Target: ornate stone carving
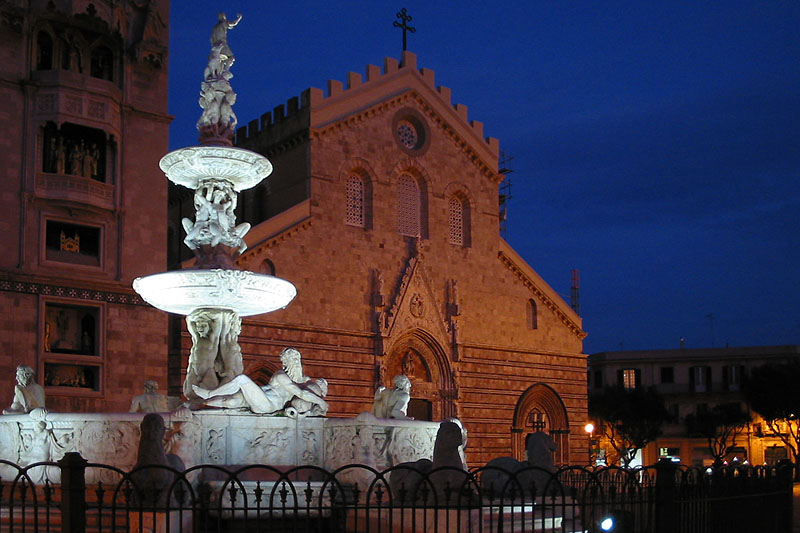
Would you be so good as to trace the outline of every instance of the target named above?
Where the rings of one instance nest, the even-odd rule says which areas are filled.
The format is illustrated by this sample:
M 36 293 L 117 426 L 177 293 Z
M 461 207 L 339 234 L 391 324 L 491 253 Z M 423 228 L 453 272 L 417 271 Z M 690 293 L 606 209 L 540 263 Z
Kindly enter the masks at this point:
M 357 430 L 354 426 L 338 427 L 334 432 L 331 428 L 327 432 L 327 438 L 325 442 L 325 450 L 326 464 L 331 465 L 341 465 L 352 464 L 354 457 L 352 443 L 357 434 Z
M 393 427 L 390 432 L 390 438 L 388 450 L 389 459 L 391 464 L 397 464 L 405 462 L 412 462 L 419 459 L 431 457 L 433 452 L 433 445 L 437 429 L 427 427 L 425 431 L 421 431 L 417 428 L 400 426 L 401 427 Z
M 129 468 L 135 463 L 136 451 L 136 443 L 139 438 L 138 425 L 132 422 L 114 421 L 88 421 L 82 426 L 75 427 L 81 431 L 74 448 L 90 461 L 117 465 L 123 468 Z
M 225 428 L 220 428 L 218 429 L 209 429 L 205 440 L 204 447 L 205 457 L 213 464 L 225 464 L 226 455 Z
M 289 428 L 284 429 L 260 431 L 252 440 L 248 441 L 247 450 L 245 457 L 245 462 L 249 464 L 286 464 L 285 458 L 287 450 L 290 444 Z
M 220 244 L 233 248 L 238 248 L 240 253 L 247 249 L 242 237 L 250 230 L 250 223 L 235 224 L 236 217 L 234 211 L 237 204 L 237 195 L 233 190 L 232 184 L 223 180 L 214 179 L 202 182 L 199 188 L 195 190 L 194 203 L 196 211 L 194 224 L 189 218 L 183 218 L 182 223 L 187 235 L 183 242 L 191 249 L 196 250 L 204 245 L 214 247 Z
M 303 448 L 300 455 L 301 464 L 316 464 L 320 463 L 320 447 L 319 438 L 320 436 L 316 430 L 302 430 L 300 434 L 303 445 Z

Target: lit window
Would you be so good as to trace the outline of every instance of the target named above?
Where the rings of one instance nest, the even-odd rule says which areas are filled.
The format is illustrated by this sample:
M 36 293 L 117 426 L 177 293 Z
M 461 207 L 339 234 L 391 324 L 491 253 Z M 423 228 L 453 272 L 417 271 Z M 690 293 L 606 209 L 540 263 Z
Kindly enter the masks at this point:
M 397 192 L 398 214 L 398 232 L 403 235 L 415 237 L 419 237 L 421 228 L 421 213 L 420 190 L 416 180 L 411 176 L 407 174 L 402 174 L 398 179 Z
M 364 194 L 365 190 L 363 180 L 358 176 L 352 175 L 347 179 L 346 188 L 346 224 L 354 226 L 363 227 L 365 219 L 364 214 Z
M 624 369 L 620 371 L 620 384 L 626 389 L 634 389 L 638 386 L 639 376 L 639 369 Z

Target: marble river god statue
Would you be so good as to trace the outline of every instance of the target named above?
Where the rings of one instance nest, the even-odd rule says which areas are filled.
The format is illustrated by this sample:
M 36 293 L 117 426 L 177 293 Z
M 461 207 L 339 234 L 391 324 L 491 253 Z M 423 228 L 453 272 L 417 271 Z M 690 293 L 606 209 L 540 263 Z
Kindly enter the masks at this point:
M 374 396 L 373 413 L 377 418 L 410 419 L 407 415 L 407 410 L 410 399 L 411 381 L 407 376 L 401 374 L 394 377 L 393 381 L 395 385 L 395 388 L 388 389 L 382 386 L 378 388 Z
M 282 369 L 274 374 L 267 385 L 261 387 L 244 374 L 238 375 L 228 382 L 214 389 L 209 390 L 197 385 L 193 385 L 194 394 L 205 400 L 207 406 L 237 409 L 245 408 L 254 413 L 267 414 L 277 414 L 296 398 L 308 403 L 298 404 L 301 409 L 306 409 L 302 414 L 306 413 L 318 416 L 325 416 L 329 407 L 323 397 L 327 392 L 327 382 L 314 381 L 303 373 L 300 352 L 293 348 L 285 348 L 281 354 Z M 286 414 L 295 415 L 301 414 L 293 404 L 293 410 Z
M 17 383 L 14 389 L 14 397 L 10 407 L 3 410 L 3 414 L 21 414 L 28 413 L 37 408 L 45 408 L 45 395 L 43 387 L 35 382 L 34 378 L 35 372 L 30 366 L 19 365 L 16 371 L 16 379 Z

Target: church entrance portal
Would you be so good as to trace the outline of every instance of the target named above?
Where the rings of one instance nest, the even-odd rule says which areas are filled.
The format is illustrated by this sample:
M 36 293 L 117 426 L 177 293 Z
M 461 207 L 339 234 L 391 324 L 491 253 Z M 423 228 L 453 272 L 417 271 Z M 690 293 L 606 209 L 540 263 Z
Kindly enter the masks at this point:
M 556 444 L 557 448 L 554 454 L 554 463 L 558 465 L 569 464 L 569 426 L 567 412 L 562 400 L 556 392 L 548 385 L 540 383 L 529 387 L 520 397 L 515 408 L 512 430 L 512 455 L 519 460 L 525 460 L 525 439 L 528 434 L 537 431 L 543 431 L 550 434 Z

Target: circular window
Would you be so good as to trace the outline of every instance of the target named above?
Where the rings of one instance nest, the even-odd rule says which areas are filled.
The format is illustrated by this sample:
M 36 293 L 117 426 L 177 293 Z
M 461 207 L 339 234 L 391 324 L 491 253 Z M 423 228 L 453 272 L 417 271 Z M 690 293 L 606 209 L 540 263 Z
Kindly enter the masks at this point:
M 395 115 L 393 121 L 393 131 L 395 139 L 400 148 L 411 155 L 419 156 L 427 150 L 429 144 L 430 136 L 427 125 L 421 114 L 414 109 L 410 108 L 405 108 L 398 111 Z
M 406 120 L 401 120 L 397 126 L 397 135 L 399 140 L 402 145 L 409 149 L 414 149 L 418 146 L 419 137 L 416 129 L 410 121 Z

